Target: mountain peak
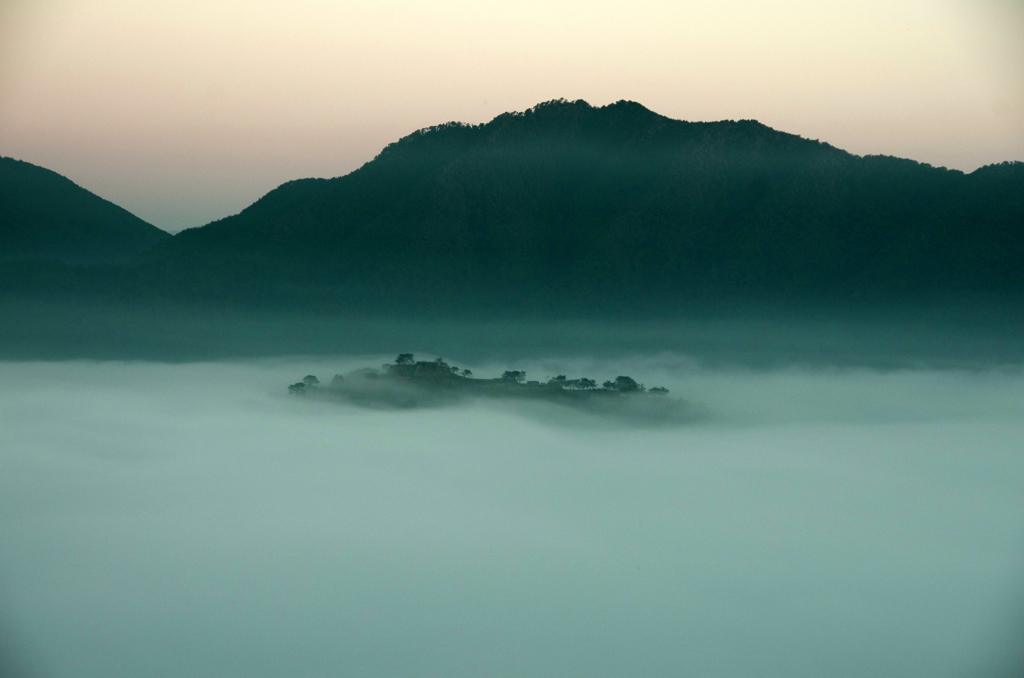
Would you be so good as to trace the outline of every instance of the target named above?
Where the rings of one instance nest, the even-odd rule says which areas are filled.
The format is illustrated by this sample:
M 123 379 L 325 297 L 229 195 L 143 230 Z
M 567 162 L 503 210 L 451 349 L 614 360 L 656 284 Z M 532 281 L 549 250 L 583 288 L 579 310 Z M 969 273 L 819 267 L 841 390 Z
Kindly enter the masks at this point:
M 110 262 L 130 259 L 170 235 L 133 215 L 124 209 L 97 196 L 57 173 L 30 163 L 0 156 L 0 259 L 8 260 L 29 259 L 49 259 L 80 263 Z
M 353 304 L 416 307 L 632 307 L 640 303 L 670 307 L 684 300 L 746 297 L 833 298 L 837 295 L 904 294 L 1024 289 L 1021 266 L 1024 183 L 1016 166 L 999 166 L 971 176 L 910 161 L 855 156 L 827 144 L 772 129 L 755 120 L 690 122 L 668 118 L 628 100 L 597 107 L 581 100 L 556 99 L 476 125 L 452 122 L 419 130 L 386 147 L 377 158 L 348 175 L 329 180 L 305 180 L 282 185 L 234 217 L 175 237 L 149 257 L 166 273 L 207 260 L 212 276 L 243 276 L 229 285 L 244 290 L 256 270 L 261 280 L 287 279 L 288 284 L 333 290 Z

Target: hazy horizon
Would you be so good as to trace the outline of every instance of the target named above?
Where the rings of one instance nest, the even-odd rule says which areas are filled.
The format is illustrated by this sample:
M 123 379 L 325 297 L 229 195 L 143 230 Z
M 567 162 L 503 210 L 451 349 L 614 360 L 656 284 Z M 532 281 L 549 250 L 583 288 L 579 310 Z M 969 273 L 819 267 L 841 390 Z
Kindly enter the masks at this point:
M 490 3 L 397 1 L 393 3 L 183 1 L 174 4 L 120 0 L 13 0 L 0 9 L 0 153 L 52 169 L 161 228 L 172 232 L 234 214 L 285 180 L 344 175 L 373 157 L 384 145 L 420 128 L 453 120 L 477 123 L 554 98 L 585 99 L 596 107 L 622 99 L 634 100 L 667 117 L 686 120 L 755 119 L 778 130 L 828 142 L 853 153 L 893 155 L 967 171 L 992 162 L 1024 159 L 1024 47 L 1024 10 L 1012 1 L 910 0 L 878 2 L 787 0 L 772 5 L 742 1 L 671 4 L 648 0 L 625 7 L 574 2 L 519 5 L 514 13 Z

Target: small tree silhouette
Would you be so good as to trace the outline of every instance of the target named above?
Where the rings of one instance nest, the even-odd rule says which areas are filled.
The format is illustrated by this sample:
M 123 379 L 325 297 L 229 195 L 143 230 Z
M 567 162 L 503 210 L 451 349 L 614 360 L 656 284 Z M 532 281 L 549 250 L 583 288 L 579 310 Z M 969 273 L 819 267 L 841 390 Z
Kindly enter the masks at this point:
M 301 395 L 305 394 L 306 390 L 306 384 L 302 382 L 298 382 L 291 385 L 288 388 L 289 393 L 295 395 Z
M 397 356 L 395 363 L 398 365 L 409 365 L 414 363 L 414 355 L 411 353 L 402 353 Z
M 525 380 L 526 372 L 524 371 L 504 371 L 501 377 L 501 381 L 508 382 L 520 383 Z
M 617 376 L 612 387 L 621 392 L 632 392 L 640 390 L 640 385 L 633 379 L 627 376 Z
M 316 386 L 320 383 L 317 377 L 313 375 L 308 375 L 303 378 L 302 382 L 307 386 Z

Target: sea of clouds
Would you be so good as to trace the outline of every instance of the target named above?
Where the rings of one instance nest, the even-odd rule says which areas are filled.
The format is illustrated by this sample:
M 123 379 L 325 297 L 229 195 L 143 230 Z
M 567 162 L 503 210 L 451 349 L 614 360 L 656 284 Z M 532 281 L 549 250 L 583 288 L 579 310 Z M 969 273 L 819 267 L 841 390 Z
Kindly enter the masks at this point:
M 673 354 L 615 360 L 557 359 L 500 364 L 450 362 L 487 377 L 515 367 L 535 378 L 564 374 L 605 380 L 623 373 L 698 404 L 706 416 L 693 424 L 644 428 L 538 403 L 509 406 L 486 402 L 435 410 L 379 411 L 288 396 L 285 387 L 308 373 L 324 378 L 394 356 L 343 357 L 186 364 L 96 362 L 0 363 L 0 660 L 9 674 L 51 677 L 269 676 L 664 676 L 813 678 L 1015 676 L 1024 664 L 1024 375 L 1018 370 L 710 369 Z

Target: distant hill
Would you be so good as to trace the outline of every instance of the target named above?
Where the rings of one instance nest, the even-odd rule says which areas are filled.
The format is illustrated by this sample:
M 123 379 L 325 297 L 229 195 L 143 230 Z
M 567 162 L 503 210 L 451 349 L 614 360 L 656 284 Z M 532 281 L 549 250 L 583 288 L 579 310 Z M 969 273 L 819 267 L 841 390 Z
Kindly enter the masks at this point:
M 780 299 L 889 298 L 902 295 L 1019 294 L 1024 288 L 1024 163 L 1006 163 L 964 173 L 892 157 L 859 157 L 823 143 L 776 131 L 753 120 L 694 123 L 669 119 L 629 101 L 596 108 L 584 102 L 553 101 L 476 126 L 451 123 L 418 131 L 386 147 L 374 160 L 342 178 L 297 180 L 280 186 L 237 215 L 165 239 L 138 261 L 138 270 L 172 282 L 180 294 L 239 299 L 258 303 L 311 290 L 349 305 L 421 308 L 631 308 L 644 304 L 669 309 L 694 299 Z
M 53 260 L 74 263 L 90 263 L 127 261 L 170 235 L 113 204 L 78 186 L 68 179 L 52 171 L 24 162 L 5 157 L 0 159 L 0 260 Z

